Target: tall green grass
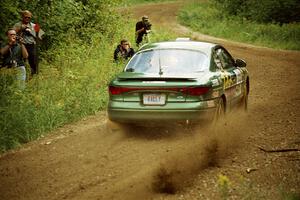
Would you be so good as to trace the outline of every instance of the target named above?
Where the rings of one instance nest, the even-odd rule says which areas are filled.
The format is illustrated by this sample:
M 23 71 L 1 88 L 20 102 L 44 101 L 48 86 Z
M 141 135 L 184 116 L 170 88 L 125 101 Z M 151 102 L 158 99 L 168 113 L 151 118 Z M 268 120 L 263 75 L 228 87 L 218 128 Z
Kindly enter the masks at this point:
M 12 84 L 3 88 L 3 90 L 10 90 L 9 94 L 1 97 L 5 100 L 5 104 L 1 106 L 0 139 L 0 152 L 14 147 L 19 144 L 35 139 L 45 132 L 69 122 L 76 120 L 82 117 L 96 112 L 105 108 L 107 95 L 106 88 L 107 83 L 112 76 L 117 72 L 121 70 L 121 66 L 112 63 L 111 54 L 112 48 L 108 42 L 99 38 L 99 43 L 94 46 L 88 46 L 70 43 L 68 46 L 61 46 L 56 50 L 60 52 L 52 63 L 41 63 L 41 71 L 39 75 L 28 81 L 24 90 L 20 90 L 17 85 L 10 82 L 5 81 L 7 76 L 5 73 L 1 73 L 0 83 Z
M 178 18 L 181 24 L 188 26 L 194 30 L 205 34 L 237 41 L 260 45 L 273 48 L 281 49 L 300 50 L 300 23 L 285 24 L 281 26 L 277 24 L 261 24 L 237 17 L 231 16 L 226 16 L 211 3 L 207 2 L 202 3 L 194 3 L 187 6 L 180 11 Z
M 176 1 L 174 0 L 124 0 L 123 3 L 123 4 L 132 5 L 141 4 L 154 3 L 163 2 L 167 2 Z
M 65 124 L 106 109 L 108 98 L 107 86 L 109 82 L 118 72 L 122 71 L 125 63 L 114 63 L 113 58 L 113 53 L 115 48 L 123 37 L 132 41 L 133 47 L 136 49 L 134 42 L 134 28 L 135 22 L 131 21 L 127 21 L 118 32 L 117 36 L 112 38 L 104 36 L 100 34 L 95 34 L 90 36 L 91 43 L 87 44 L 83 41 L 79 41 L 70 34 L 67 43 L 58 44 L 54 50 L 49 52 L 47 56 L 51 56 L 51 62 L 40 61 L 40 74 L 27 81 L 26 86 L 24 90 L 20 90 L 17 83 L 14 80 L 14 74 L 12 70 L 8 69 L 0 69 L 0 114 L 1 118 L 0 123 L 0 152 L 16 147 L 23 143 L 33 140 L 54 129 Z M 167 40 L 175 38 L 171 33 L 162 29 L 158 28 L 151 35 L 151 41 L 158 41 Z

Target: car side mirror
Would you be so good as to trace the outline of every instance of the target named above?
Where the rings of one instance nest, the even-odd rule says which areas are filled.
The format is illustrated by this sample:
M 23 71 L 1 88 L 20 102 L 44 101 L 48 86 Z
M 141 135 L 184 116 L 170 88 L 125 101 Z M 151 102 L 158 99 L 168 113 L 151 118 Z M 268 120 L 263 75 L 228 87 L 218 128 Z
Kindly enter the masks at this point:
M 247 66 L 245 65 L 247 65 L 245 61 L 241 59 L 236 59 L 235 63 L 237 67 L 241 67 L 242 68 Z

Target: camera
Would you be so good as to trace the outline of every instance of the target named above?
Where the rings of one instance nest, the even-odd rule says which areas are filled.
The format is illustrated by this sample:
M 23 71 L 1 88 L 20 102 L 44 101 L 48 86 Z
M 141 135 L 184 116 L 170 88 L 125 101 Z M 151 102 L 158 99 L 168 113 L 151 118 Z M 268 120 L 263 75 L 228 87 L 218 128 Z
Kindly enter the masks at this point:
M 31 35 L 31 32 L 30 27 L 26 26 L 25 26 L 21 28 L 21 34 L 24 35 Z
M 16 42 L 19 43 L 23 43 L 24 41 L 22 37 L 18 35 L 16 37 Z
M 19 42 L 20 42 L 21 38 L 21 37 L 17 35 L 16 37 L 16 41 Z
M 17 61 L 15 60 L 10 60 L 9 62 L 9 66 L 8 64 L 9 68 L 13 67 L 17 67 Z
M 22 31 L 29 31 L 27 30 L 31 28 L 27 25 L 22 25 L 21 28 Z
M 152 24 L 148 21 L 145 21 L 144 24 L 144 26 L 146 30 L 147 31 L 151 30 L 151 28 Z

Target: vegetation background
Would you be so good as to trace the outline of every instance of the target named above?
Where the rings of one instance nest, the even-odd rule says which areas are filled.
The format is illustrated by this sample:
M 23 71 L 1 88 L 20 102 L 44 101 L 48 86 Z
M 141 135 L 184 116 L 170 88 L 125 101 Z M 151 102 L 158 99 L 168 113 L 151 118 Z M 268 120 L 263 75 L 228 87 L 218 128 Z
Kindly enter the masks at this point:
M 113 63 L 113 50 L 122 38 L 126 38 L 133 42 L 135 22 L 130 17 L 129 13 L 120 14 L 118 7 L 140 3 L 158 2 L 163 0 L 63 0 L 59 1 L 45 0 L 1 0 L 0 5 L 1 9 L 0 16 L 0 42 L 5 44 L 5 30 L 20 20 L 20 11 L 26 9 L 31 10 L 34 16 L 33 22 L 38 23 L 46 33 L 39 47 L 40 57 L 40 74 L 27 80 L 26 88 L 21 90 L 15 80 L 11 69 L 0 68 L 0 153 L 37 138 L 55 128 L 106 108 L 108 98 L 107 91 L 107 84 L 115 74 L 122 70 L 124 63 Z M 299 49 L 300 34 L 299 29 L 299 6 L 296 0 L 266 0 L 257 7 L 252 7 L 257 0 L 214 0 L 207 3 L 193 3 L 181 12 L 179 18 L 182 23 L 200 32 L 226 38 L 237 38 L 242 41 L 263 44 L 273 47 L 292 49 Z M 151 41 L 157 41 L 174 39 L 176 36 L 169 31 L 154 25 L 155 32 L 151 36 Z M 276 8 L 281 16 L 276 14 Z M 286 9 L 281 9 L 286 5 Z
M 209 1 L 197 1 L 185 7 L 180 13 L 178 17 L 179 21 L 184 25 L 188 26 L 194 30 L 202 33 L 218 37 L 264 46 L 281 49 L 300 50 L 300 4 L 298 0 L 224 0 L 211 0 Z

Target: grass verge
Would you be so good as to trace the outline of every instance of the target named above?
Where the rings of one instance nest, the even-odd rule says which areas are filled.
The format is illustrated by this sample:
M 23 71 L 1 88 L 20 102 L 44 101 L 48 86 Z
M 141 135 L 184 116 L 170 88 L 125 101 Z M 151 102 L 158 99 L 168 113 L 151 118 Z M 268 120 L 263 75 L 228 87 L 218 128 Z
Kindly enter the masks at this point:
M 174 0 L 126 0 L 122 3 L 129 5 L 143 4 L 152 3 L 167 2 L 176 1 Z
M 231 40 L 259 45 L 279 49 L 300 50 L 300 24 L 298 23 L 285 24 L 281 26 L 277 24 L 261 24 L 232 16 L 226 16 L 211 3 L 209 2 L 196 2 L 188 5 L 181 10 L 178 16 L 180 23 L 191 28 L 192 29 L 201 33 Z

